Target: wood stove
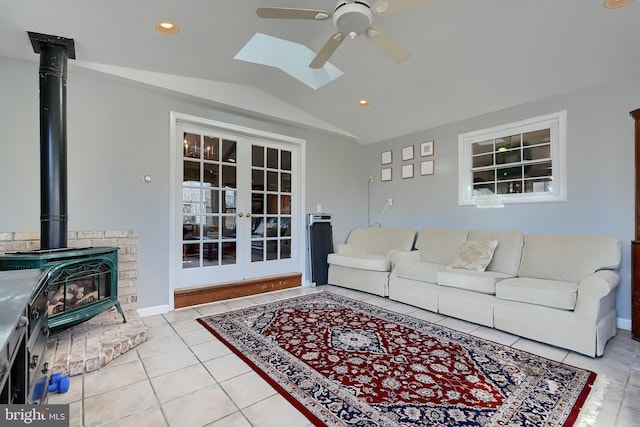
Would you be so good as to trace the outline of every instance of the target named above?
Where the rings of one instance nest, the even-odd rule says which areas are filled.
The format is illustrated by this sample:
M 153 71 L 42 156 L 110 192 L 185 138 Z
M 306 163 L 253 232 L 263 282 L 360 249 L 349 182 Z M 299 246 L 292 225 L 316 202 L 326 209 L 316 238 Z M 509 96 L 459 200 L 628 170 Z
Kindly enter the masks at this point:
M 109 308 L 114 306 L 127 322 L 117 298 L 117 285 L 118 273 L 117 248 L 67 248 L 67 210 L 66 83 L 68 58 L 75 59 L 75 49 L 73 39 L 39 33 L 27 32 L 35 53 L 40 54 L 39 73 L 40 125 L 40 221 L 41 225 L 40 242 L 41 249 L 37 251 L 8 253 L 0 256 L 0 270 L 12 270 L 48 268 L 49 273 L 46 285 L 50 310 L 47 322 L 50 329 L 61 329 L 84 321 Z
M 126 319 L 117 297 L 117 282 L 118 272 L 117 247 L 90 247 L 84 248 L 7 253 L 0 256 L 0 270 L 14 270 L 40 268 L 48 268 L 49 272 L 46 286 L 48 291 L 48 327 L 53 331 L 72 326 L 88 319 L 114 306 L 122 316 L 124 324 Z

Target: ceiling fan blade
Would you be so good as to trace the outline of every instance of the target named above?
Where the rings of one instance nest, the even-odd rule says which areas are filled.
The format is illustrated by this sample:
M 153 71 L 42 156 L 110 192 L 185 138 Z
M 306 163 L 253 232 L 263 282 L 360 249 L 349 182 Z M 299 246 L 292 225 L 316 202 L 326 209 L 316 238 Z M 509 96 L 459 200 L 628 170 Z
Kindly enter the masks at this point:
M 322 68 L 334 53 L 340 45 L 346 36 L 342 32 L 337 32 L 329 39 L 321 49 L 316 56 L 309 65 L 310 68 L 317 69 Z
M 439 0 L 377 0 L 372 8 L 373 12 L 377 15 L 388 15 L 423 6 L 427 4 L 435 2 Z
M 257 15 L 261 18 L 299 19 L 318 20 L 328 19 L 333 14 L 325 10 L 307 9 L 287 8 L 277 7 L 259 7 L 256 11 Z
M 365 31 L 366 38 L 370 41 L 379 49 L 397 63 L 401 63 L 407 60 L 411 55 L 411 53 L 378 27 L 372 26 Z

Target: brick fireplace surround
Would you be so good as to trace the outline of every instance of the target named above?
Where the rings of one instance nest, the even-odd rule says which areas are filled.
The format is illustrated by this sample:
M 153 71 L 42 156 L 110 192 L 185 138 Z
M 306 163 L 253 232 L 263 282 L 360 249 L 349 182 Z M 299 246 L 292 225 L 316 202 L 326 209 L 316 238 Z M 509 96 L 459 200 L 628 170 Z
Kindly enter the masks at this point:
M 122 354 L 147 340 L 147 328 L 137 312 L 137 264 L 138 236 L 135 230 L 98 230 L 94 231 L 69 231 L 68 236 L 68 248 L 92 247 L 119 247 L 118 256 L 118 298 L 128 323 L 122 323 L 122 318 L 114 308 L 107 310 L 85 322 L 53 334 L 49 337 L 47 357 L 53 373 L 59 372 L 65 375 L 77 375 L 96 370 L 104 366 Z M 0 253 L 15 251 L 28 251 L 40 249 L 40 232 L 0 232 Z

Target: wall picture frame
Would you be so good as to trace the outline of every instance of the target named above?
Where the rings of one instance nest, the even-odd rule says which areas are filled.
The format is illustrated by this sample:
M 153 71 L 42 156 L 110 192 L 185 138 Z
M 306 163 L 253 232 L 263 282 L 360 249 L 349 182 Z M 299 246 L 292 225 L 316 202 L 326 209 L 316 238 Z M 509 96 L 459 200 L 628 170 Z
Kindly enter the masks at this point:
M 414 159 L 415 155 L 414 154 L 414 146 L 412 145 L 410 146 L 404 147 L 402 150 L 402 161 L 405 161 Z
M 426 156 L 430 156 L 434 154 L 434 141 L 432 140 L 433 141 L 428 141 L 420 143 L 420 156 L 422 157 Z
M 413 178 L 414 176 L 414 165 L 412 162 L 411 164 L 407 164 L 402 166 L 401 174 L 403 179 Z
M 390 150 L 386 151 L 383 151 L 381 154 L 381 163 L 382 165 L 391 164 L 393 160 L 393 158 L 392 151 Z
M 420 172 L 422 176 L 429 175 L 434 175 L 434 162 L 433 160 L 429 160 L 427 161 L 422 161 L 421 163 Z
M 382 168 L 381 171 L 381 182 L 385 182 L 392 181 L 392 168 L 388 167 L 390 168 Z

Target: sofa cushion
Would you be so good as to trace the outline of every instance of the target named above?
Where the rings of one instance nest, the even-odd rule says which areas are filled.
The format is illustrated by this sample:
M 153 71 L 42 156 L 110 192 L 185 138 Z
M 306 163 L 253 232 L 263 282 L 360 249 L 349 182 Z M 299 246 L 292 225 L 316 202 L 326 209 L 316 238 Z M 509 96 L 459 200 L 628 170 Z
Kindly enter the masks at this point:
M 390 271 L 391 262 L 383 255 L 360 254 L 344 255 L 333 253 L 327 255 L 328 264 L 336 265 L 358 269 L 377 271 Z
M 462 269 L 483 272 L 491 261 L 495 250 L 498 244 L 497 240 L 491 241 L 468 241 L 463 243 L 458 250 L 457 254 L 447 266 L 447 269 L 457 268 Z
M 516 301 L 560 309 L 569 310 L 574 310 L 577 298 L 578 285 L 572 282 L 542 279 L 524 278 L 513 278 L 501 281 L 496 284 L 496 297 L 500 299 Z
M 437 276 L 438 272 L 444 270 L 444 266 L 439 264 L 426 262 L 403 262 L 397 264 L 395 271 L 398 277 L 424 282 L 437 283 Z
M 420 251 L 421 261 L 441 264 L 446 266 L 456 254 L 459 246 L 467 240 L 468 230 L 446 229 L 441 229 L 425 228 L 420 231 L 417 238 L 415 247 Z
M 524 243 L 524 234 L 518 231 L 475 230 L 470 230 L 468 237 L 468 241 L 477 240 L 485 241 L 496 240 L 499 242 L 497 247 L 489 264 L 486 269 L 492 271 L 499 271 L 513 276 L 517 275 L 522 255 L 522 251 Z
M 504 273 L 487 271 L 481 272 L 459 269 L 451 269 L 438 272 L 437 277 L 437 281 L 438 285 L 458 288 L 486 294 L 495 294 L 496 284 L 499 280 L 514 277 Z
M 352 230 L 348 237 L 346 242 L 355 253 L 382 255 L 386 255 L 391 249 L 411 250 L 415 239 L 416 233 L 414 229 L 370 227 L 372 228 L 359 228 Z
M 530 234 L 525 237 L 525 243 L 518 276 L 573 282 L 577 283 L 585 277 L 594 272 L 601 269 L 618 269 L 620 262 L 620 242 L 615 236 L 603 235 L 551 234 Z

